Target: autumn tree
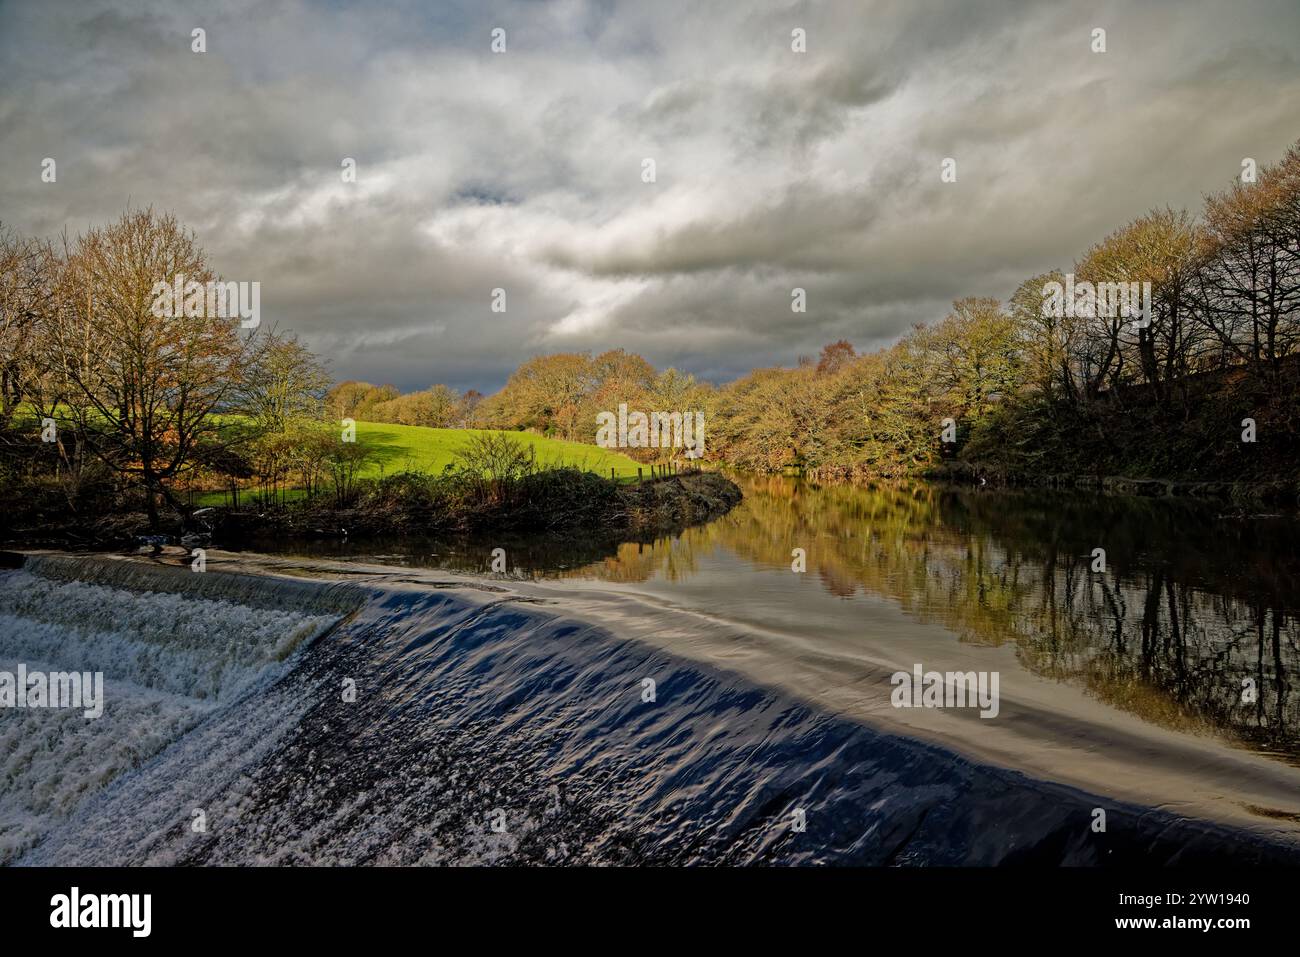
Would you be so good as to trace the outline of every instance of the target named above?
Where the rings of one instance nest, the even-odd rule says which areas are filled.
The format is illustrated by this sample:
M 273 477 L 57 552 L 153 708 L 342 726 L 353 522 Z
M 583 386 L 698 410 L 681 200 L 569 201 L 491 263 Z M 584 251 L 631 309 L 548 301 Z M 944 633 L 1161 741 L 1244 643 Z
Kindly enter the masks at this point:
M 1048 401 L 1061 401 L 1072 404 L 1077 402 L 1082 394 L 1075 360 L 1082 331 L 1075 319 L 1044 308 L 1045 289 L 1053 285 L 1064 288 L 1065 276 L 1059 270 L 1034 276 L 1020 284 L 1008 301 L 1008 313 L 1016 327 L 1018 337 L 1022 344 L 1025 379 Z
M 470 389 L 461 395 L 457 401 L 453 416 L 452 424 L 461 428 L 472 428 L 476 418 L 480 404 L 484 401 L 484 395 L 476 389 Z
M 1094 398 L 1104 386 L 1136 382 L 1146 383 L 1157 402 L 1168 400 L 1171 385 L 1185 376 L 1202 332 L 1189 315 L 1188 295 L 1197 273 L 1200 244 L 1199 230 L 1185 212 L 1163 208 L 1136 219 L 1091 247 L 1075 267 L 1079 282 L 1090 282 L 1095 290 L 1094 314 L 1080 317 L 1088 337 L 1099 345 L 1088 353 L 1093 358 L 1085 392 Z M 1150 286 L 1150 303 L 1142 302 L 1140 310 L 1131 308 Z M 1115 295 L 1115 290 L 1127 287 L 1139 290 L 1139 296 Z
M 980 418 L 987 412 L 992 400 L 1017 388 L 1022 374 L 1021 346 L 1014 321 L 1002 309 L 998 299 L 969 297 L 954 302 L 952 312 L 934 327 L 913 334 L 916 345 L 932 352 L 937 382 L 958 415 Z
M 425 390 L 404 394 L 377 404 L 370 410 L 369 417 L 375 421 L 423 427 L 444 428 L 452 425 L 459 411 L 459 399 L 454 390 L 445 385 L 437 384 Z
M 352 380 L 337 383 L 326 394 L 326 411 L 337 420 L 348 418 L 363 420 L 370 418 L 375 407 L 380 404 L 397 398 L 400 394 L 398 389 L 390 384 L 377 386 L 367 382 Z
M 840 371 L 856 358 L 856 353 L 851 343 L 844 339 L 840 339 L 823 347 L 816 368 L 818 374 L 834 374 Z
M 151 527 L 159 527 L 158 498 L 181 510 L 168 486 L 189 467 L 195 445 L 221 446 L 228 413 L 241 412 L 238 399 L 261 343 L 255 331 L 244 334 L 236 317 L 170 318 L 154 308 L 156 282 L 172 283 L 178 274 L 200 285 L 216 279 L 194 237 L 171 217 L 148 210 L 128 212 L 112 225 L 91 229 L 66 246 L 52 310 L 42 329 L 51 357 L 45 374 L 65 385 L 64 401 L 51 405 L 48 392 L 42 414 L 71 423 L 99 459 L 143 489 Z
M 562 353 L 533 357 L 522 364 L 510 377 L 498 398 L 500 413 L 516 425 L 569 440 L 583 439 L 595 432 L 594 415 L 590 423 L 583 421 L 583 410 L 596 382 L 591 357 L 585 353 Z

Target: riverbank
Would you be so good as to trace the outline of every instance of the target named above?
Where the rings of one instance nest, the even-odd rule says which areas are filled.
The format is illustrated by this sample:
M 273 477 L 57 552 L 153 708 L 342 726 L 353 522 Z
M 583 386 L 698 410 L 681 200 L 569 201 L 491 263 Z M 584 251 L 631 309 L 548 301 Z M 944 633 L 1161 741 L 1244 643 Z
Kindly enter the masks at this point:
M 1269 481 L 1194 481 L 1159 478 L 1061 473 L 1030 473 L 983 463 L 955 461 L 942 463 L 926 471 L 924 477 L 928 480 L 1011 488 L 1075 489 L 1121 495 L 1163 498 L 1189 498 L 1224 502 L 1247 509 L 1267 507 L 1289 510 L 1300 509 L 1300 479 L 1280 479 Z
M 723 515 L 741 501 L 742 493 L 735 483 L 715 472 L 690 472 L 628 485 L 575 469 L 563 468 L 536 472 L 509 482 L 467 484 L 462 478 L 406 473 L 360 483 L 346 508 L 323 496 L 267 506 L 213 506 L 185 515 L 165 514 L 158 528 L 151 528 L 144 512 L 122 511 L 92 516 L 58 515 L 9 516 L 0 541 L 7 546 L 86 550 L 119 549 L 147 543 L 236 547 L 272 537 L 279 540 L 348 539 L 470 533 L 540 533 L 608 540 L 632 540 L 670 535 Z

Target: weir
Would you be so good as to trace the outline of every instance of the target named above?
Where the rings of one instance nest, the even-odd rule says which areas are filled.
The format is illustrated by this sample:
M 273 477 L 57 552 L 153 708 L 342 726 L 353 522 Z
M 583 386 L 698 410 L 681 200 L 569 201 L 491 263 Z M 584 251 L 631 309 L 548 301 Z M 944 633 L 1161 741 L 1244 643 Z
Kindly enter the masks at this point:
M 231 705 L 191 713 L 167 745 L 76 802 L 70 814 L 48 814 L 19 850 L 21 864 L 430 863 L 1059 863 L 1296 861 L 1296 845 L 1093 795 L 957 756 L 948 750 L 861 724 L 738 673 L 682 657 L 565 614 L 562 596 L 545 599 L 400 571 L 372 570 L 363 586 L 305 582 L 291 594 L 368 595 L 363 606 L 259 680 Z M 76 558 L 85 572 L 140 584 L 157 574 Z M 197 587 L 252 595 L 259 586 L 237 576 Z M 1109 830 L 1100 840 L 1088 827 L 1097 804 L 1106 807 Z M 182 573 L 171 583 L 226 577 L 226 572 Z M 208 828 L 197 834 L 188 825 L 193 808 L 202 808 Z M 642 696 L 647 676 L 657 683 L 653 702 Z M 264 592 L 282 588 L 284 578 L 271 575 Z M 39 567 L 70 572 L 73 565 L 52 561 Z
M 51 580 L 97 584 L 144 592 L 160 592 L 228 602 L 257 608 L 345 614 L 361 606 L 369 598 L 366 591 L 349 583 L 225 571 L 218 574 L 192 572 L 188 564 L 175 565 L 133 557 L 109 555 L 69 555 L 57 553 L 31 553 L 24 556 L 23 568 L 30 573 Z
M 250 701 L 292 670 L 296 657 L 363 602 L 363 591 L 350 585 L 235 574 L 206 575 L 147 561 L 105 556 L 34 555 L 17 570 L 0 571 L 0 674 L 95 674 L 94 709 L 6 708 L 0 716 L 0 865 L 31 848 L 81 805 L 224 709 L 246 710 Z

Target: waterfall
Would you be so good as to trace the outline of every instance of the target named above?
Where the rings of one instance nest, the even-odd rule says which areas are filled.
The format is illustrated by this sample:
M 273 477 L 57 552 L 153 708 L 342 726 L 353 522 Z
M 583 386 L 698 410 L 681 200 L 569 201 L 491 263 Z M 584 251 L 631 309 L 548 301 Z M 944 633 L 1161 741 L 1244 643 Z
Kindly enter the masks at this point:
M 320 579 L 256 573 L 257 557 L 239 556 L 242 571 L 192 572 L 141 559 L 41 555 L 0 576 L 0 671 L 15 664 L 104 672 L 106 705 L 101 720 L 69 710 L 0 711 L 0 860 L 23 865 L 611 863 L 926 864 L 1102 863 L 1086 824 L 1100 800 L 1108 810 L 1105 862 L 1295 862 L 1300 852 L 1292 841 L 1200 822 L 1047 782 L 865 724 L 730 669 L 621 634 L 632 611 L 613 609 L 602 619 L 575 615 L 558 593 L 539 599 L 522 585 L 354 566 L 293 566 Z
M 296 655 L 332 628 L 360 602 L 360 591 L 350 586 L 245 575 L 205 574 L 143 562 L 101 557 L 31 556 L 20 569 L 0 573 L 0 673 L 17 674 L 20 664 L 29 671 L 100 673 L 104 682 L 104 714 L 88 720 L 79 709 L 6 709 L 0 716 L 0 864 L 31 846 L 84 800 L 170 746 L 212 714 L 256 695 L 290 670 Z

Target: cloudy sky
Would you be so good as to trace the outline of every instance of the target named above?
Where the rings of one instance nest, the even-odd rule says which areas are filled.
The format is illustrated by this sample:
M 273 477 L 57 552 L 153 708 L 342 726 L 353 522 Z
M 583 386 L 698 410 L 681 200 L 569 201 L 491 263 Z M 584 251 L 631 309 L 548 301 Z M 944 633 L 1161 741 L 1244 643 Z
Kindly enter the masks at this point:
M 789 364 L 840 337 L 866 349 L 889 343 L 916 322 L 940 319 L 955 296 L 1008 295 L 1023 277 L 1072 263 L 1088 244 L 1155 205 L 1192 206 L 1239 174 L 1243 156 L 1271 163 L 1300 135 L 1300 4 L 1293 0 L 1026 3 L 971 0 L 884 2 L 414 2 L 410 3 L 0 0 L 0 220 L 23 232 L 52 236 L 101 224 L 134 205 L 174 211 L 193 230 L 224 278 L 262 282 L 262 319 L 296 332 L 330 361 L 333 374 L 420 389 L 434 382 L 493 391 L 522 359 L 541 352 L 626 348 L 718 383 L 760 365 Z M 791 313 L 791 288 L 807 289 L 807 313 Z M 957 160 L 957 183 L 939 181 L 944 157 Z M 57 160 L 57 182 L 41 183 L 43 158 Z M 492 289 L 505 288 L 507 312 L 491 312 Z M 357 160 L 356 183 L 342 182 L 343 158 Z M 191 52 L 193 29 L 206 30 L 206 53 Z M 806 30 L 806 53 L 791 51 L 793 29 Z M 1096 27 L 1106 29 L 1106 53 L 1090 49 Z M 505 30 L 505 53 L 491 52 L 493 29 Z M 643 160 L 654 159 L 656 182 L 643 182 Z

